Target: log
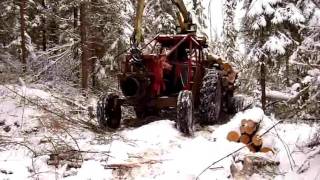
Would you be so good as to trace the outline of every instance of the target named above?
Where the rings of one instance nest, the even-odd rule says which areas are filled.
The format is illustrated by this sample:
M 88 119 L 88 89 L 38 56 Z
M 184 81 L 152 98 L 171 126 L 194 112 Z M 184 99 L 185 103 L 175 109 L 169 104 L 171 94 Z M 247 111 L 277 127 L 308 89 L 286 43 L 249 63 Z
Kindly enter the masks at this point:
M 276 137 L 274 135 L 269 133 L 269 134 L 264 135 L 263 138 L 263 142 L 261 147 L 260 152 L 265 152 L 263 153 L 272 152 L 274 155 L 275 151 L 274 148 L 273 150 L 275 143 L 275 139 Z
M 252 144 L 248 144 L 246 145 L 248 149 L 252 152 L 256 152 L 256 147 Z
M 285 101 L 290 104 L 292 104 L 296 102 L 301 96 L 307 93 L 310 87 L 310 85 L 308 85 L 296 94 L 295 95 L 293 94 L 286 93 L 278 91 L 271 91 L 273 90 L 266 91 L 266 97 L 269 99 L 274 100 Z
M 274 154 L 275 152 L 273 148 L 273 147 L 275 143 L 275 138 L 273 134 L 268 133 L 263 136 L 263 139 L 260 137 L 262 144 L 260 145 L 260 149 L 259 151 L 264 153 L 271 152 Z M 259 141 L 259 136 L 258 134 L 260 131 L 255 135 L 258 136 L 255 140 L 253 136 L 252 138 L 252 142 L 257 144 L 261 143 Z
M 256 146 L 261 146 L 263 141 L 262 142 L 262 138 L 258 135 L 257 134 L 253 136 L 252 139 L 252 143 Z
M 271 152 L 274 154 L 274 152 L 272 148 L 266 147 L 261 147 L 260 152 L 266 153 Z
M 245 126 L 240 126 L 240 132 L 241 134 L 245 134 Z
M 269 99 L 274 100 L 287 101 L 293 98 L 294 96 L 293 94 L 285 93 L 279 91 L 267 90 L 266 93 L 266 97 Z
M 246 124 L 247 120 L 245 119 L 244 118 L 241 122 L 241 126 L 244 126 Z
M 254 174 L 258 174 L 262 172 L 270 172 L 271 174 L 270 168 L 272 169 L 276 169 L 275 167 L 279 165 L 279 162 L 276 162 L 272 160 L 263 157 L 252 155 L 254 154 L 250 154 L 243 157 L 242 164 L 242 168 L 239 174 L 242 174 L 243 176 L 241 180 L 247 179 L 251 179 L 250 177 Z M 271 176 L 266 176 L 268 177 L 270 177 L 266 179 L 272 179 Z M 241 179 L 236 179 L 239 180 Z
M 240 134 L 236 131 L 230 131 L 227 136 L 227 138 L 229 141 L 238 142 L 239 142 L 240 138 Z
M 242 142 L 244 144 L 248 144 L 250 141 L 250 136 L 246 134 L 242 134 L 240 137 L 240 142 Z
M 245 133 L 246 133 L 249 135 L 255 134 L 253 133 L 256 132 L 257 128 L 257 123 L 256 123 L 252 120 L 248 120 L 246 123 L 245 129 Z
M 242 134 L 246 133 L 245 132 L 245 128 L 247 121 L 248 120 L 244 119 L 241 121 L 240 132 Z

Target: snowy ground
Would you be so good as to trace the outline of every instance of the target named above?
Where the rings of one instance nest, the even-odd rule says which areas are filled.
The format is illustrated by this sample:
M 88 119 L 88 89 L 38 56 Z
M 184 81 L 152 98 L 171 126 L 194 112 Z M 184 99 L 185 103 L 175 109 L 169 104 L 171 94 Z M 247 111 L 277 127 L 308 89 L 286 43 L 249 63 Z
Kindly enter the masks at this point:
M 274 119 L 263 115 L 262 111 L 257 108 L 250 109 L 245 112 L 239 112 L 228 124 L 198 128 L 194 137 L 184 137 L 175 129 L 173 121 L 167 120 L 156 121 L 136 128 L 128 127 L 122 127 L 118 132 L 106 132 L 102 133 L 95 129 L 96 121 L 88 117 L 86 109 L 88 105 L 84 99 L 74 91 L 60 89 L 55 91 L 39 85 L 28 87 L 1 85 L 0 90 L 0 179 L 98 179 L 196 179 L 200 172 L 213 162 L 243 146 L 242 144 L 226 141 L 227 132 L 231 130 L 244 118 L 249 118 L 257 120 L 262 119 L 266 126 L 276 123 Z M 309 149 L 304 147 L 316 131 L 315 125 L 309 124 L 295 124 L 283 123 L 276 126 L 277 131 L 273 130 L 269 133 L 274 135 L 273 147 L 276 153 L 259 153 L 253 154 L 281 162 L 279 166 L 272 176 L 264 176 L 264 178 L 285 179 L 320 179 L 320 154 L 316 154 L 305 164 L 306 158 L 320 149 Z M 201 175 L 198 179 L 232 179 L 230 172 L 230 165 L 234 163 L 235 158 L 252 154 L 248 149 L 244 149 L 216 164 Z M 263 179 L 263 173 L 253 175 L 250 179 Z M 27 101 L 10 90 L 15 91 L 33 102 Z M 55 115 L 47 111 L 54 111 Z M 74 95 L 65 96 L 69 93 Z

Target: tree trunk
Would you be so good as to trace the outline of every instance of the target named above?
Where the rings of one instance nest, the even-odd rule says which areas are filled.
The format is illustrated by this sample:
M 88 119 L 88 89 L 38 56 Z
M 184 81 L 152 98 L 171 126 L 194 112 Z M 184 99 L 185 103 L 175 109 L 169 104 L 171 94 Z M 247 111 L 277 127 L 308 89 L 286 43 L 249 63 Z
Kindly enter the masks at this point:
M 81 49 L 82 53 L 81 54 L 81 86 L 83 89 L 87 89 L 88 87 L 89 69 L 89 52 L 87 38 L 87 32 L 88 28 L 86 16 L 87 16 L 87 3 L 83 2 L 80 5 L 80 31 L 81 45 Z
M 287 87 L 289 87 L 290 83 L 289 85 L 289 67 L 290 69 L 289 64 L 289 56 L 285 56 L 286 60 L 285 58 L 285 67 L 286 65 L 285 73 L 286 77 L 285 82 Z
M 98 56 L 97 43 L 99 43 L 97 39 L 93 36 L 98 36 L 97 33 L 91 33 L 94 34 L 88 41 L 89 41 L 88 45 L 89 49 L 89 55 L 90 59 L 88 63 L 89 69 L 89 76 L 91 75 L 92 88 L 95 88 L 96 86 L 96 77 L 94 72 L 95 70 L 95 63 L 97 59 Z
M 91 67 L 92 81 L 92 87 L 95 88 L 97 87 L 97 79 L 95 71 L 95 63 L 97 60 L 96 56 L 95 58 L 92 58 L 91 61 Z
M 73 24 L 75 30 L 78 26 L 78 7 L 73 7 Z
M 265 67 L 264 56 L 262 56 L 262 59 L 260 63 L 261 63 L 260 68 L 260 77 L 261 93 L 261 100 L 262 108 L 265 112 L 266 106 L 266 78 L 265 80 L 266 76 L 266 72 L 264 71 L 266 71 Z
M 78 14 L 79 8 L 76 6 L 74 6 L 73 9 L 73 28 L 74 28 L 73 30 L 76 35 L 78 32 L 78 22 L 79 18 Z M 73 54 L 73 58 L 76 62 L 78 60 L 79 56 L 79 49 L 77 48 L 75 48 L 75 50 Z M 79 75 L 78 73 L 77 77 Z
M 46 19 L 45 14 L 43 14 L 42 21 L 42 43 L 43 51 L 46 51 L 47 47 L 46 44 L 47 40 L 46 35 Z M 42 3 L 41 1 L 43 9 L 47 9 L 46 8 L 45 0 L 42 0 Z
M 21 55 L 22 68 L 24 73 L 26 72 L 27 60 L 26 62 L 27 56 L 26 45 L 25 28 L 25 21 L 24 17 L 25 17 L 26 4 L 26 0 L 20 0 L 20 24 L 21 40 Z

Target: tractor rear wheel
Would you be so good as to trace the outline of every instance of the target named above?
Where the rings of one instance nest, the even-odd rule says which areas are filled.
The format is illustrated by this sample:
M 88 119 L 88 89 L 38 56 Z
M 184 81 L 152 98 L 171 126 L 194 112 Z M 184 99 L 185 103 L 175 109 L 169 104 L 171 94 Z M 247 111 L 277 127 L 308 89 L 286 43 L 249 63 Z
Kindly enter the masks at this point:
M 193 112 L 193 99 L 192 92 L 187 90 L 182 90 L 184 91 L 180 91 L 177 101 L 177 119 L 176 126 L 179 131 L 188 136 L 192 136 L 193 134 L 194 129 Z
M 100 99 L 98 102 L 97 107 L 97 116 L 98 122 L 100 127 L 105 129 L 105 128 L 109 127 L 110 128 L 115 129 L 119 128 L 121 121 L 121 105 L 118 101 L 118 96 L 114 94 L 108 94 Z
M 207 69 L 206 72 L 205 76 L 203 77 L 202 86 L 200 90 L 200 103 L 199 108 L 200 120 L 200 124 L 214 124 L 219 122 L 219 120 L 221 113 L 222 107 L 221 109 L 222 103 L 222 90 L 221 79 L 221 75 L 218 70 L 214 69 Z

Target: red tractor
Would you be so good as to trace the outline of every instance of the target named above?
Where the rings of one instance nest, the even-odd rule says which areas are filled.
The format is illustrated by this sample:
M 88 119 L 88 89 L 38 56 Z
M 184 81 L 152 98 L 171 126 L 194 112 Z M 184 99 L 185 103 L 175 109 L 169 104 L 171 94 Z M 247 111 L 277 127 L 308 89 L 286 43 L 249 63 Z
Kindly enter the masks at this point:
M 117 128 L 120 126 L 121 118 L 121 105 L 133 106 L 138 119 L 144 118 L 151 115 L 156 115 L 161 109 L 175 108 L 177 113 L 176 120 L 176 127 L 184 134 L 189 135 L 193 135 L 194 119 L 194 112 L 198 112 L 199 116 L 199 123 L 204 124 L 211 124 L 219 122 L 224 114 L 234 113 L 233 100 L 234 83 L 236 78 L 236 73 L 228 63 L 223 63 L 220 59 L 208 58 L 203 51 L 207 46 L 206 39 L 198 37 L 190 28 L 195 24 L 184 22 L 181 33 L 176 35 L 158 35 L 148 44 L 152 46 L 150 51 L 146 53 L 138 49 L 135 42 L 121 65 L 121 72 L 118 76 L 120 88 L 125 98 L 120 98 L 118 95 L 110 94 L 101 98 L 98 103 L 97 112 L 98 122 L 102 127 Z M 138 31 L 135 31 L 135 41 L 137 37 Z M 179 0 L 174 3 L 183 1 Z

